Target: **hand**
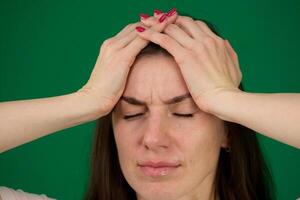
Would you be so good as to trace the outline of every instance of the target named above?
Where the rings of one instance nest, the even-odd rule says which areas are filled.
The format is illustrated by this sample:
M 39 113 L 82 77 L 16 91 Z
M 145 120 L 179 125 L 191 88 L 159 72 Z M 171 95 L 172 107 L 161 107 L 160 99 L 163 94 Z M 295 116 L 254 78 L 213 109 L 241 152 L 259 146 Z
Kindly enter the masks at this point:
M 217 93 L 230 90 L 231 91 L 240 91 L 238 87 L 242 79 L 242 75 L 240 69 L 237 55 L 227 40 L 224 40 L 213 33 L 205 23 L 199 20 L 195 21 L 191 17 L 177 15 L 178 16 L 175 22 L 166 26 L 162 33 L 156 31 L 151 29 L 146 29 L 143 33 L 138 33 L 141 38 L 151 41 L 165 48 L 174 58 L 178 65 L 192 97 L 199 108 L 206 112 L 210 112 L 209 101 L 216 97 Z M 154 20 L 148 19 L 143 21 L 144 26 L 148 26 L 152 24 Z
M 141 21 L 136 23 L 129 24 L 115 36 L 104 41 L 100 49 L 100 53 L 97 60 L 90 77 L 86 84 L 79 90 L 76 92 L 83 92 L 92 98 L 94 103 L 101 106 L 99 115 L 106 115 L 112 110 L 124 91 L 127 78 L 130 68 L 139 52 L 150 42 L 144 39 L 140 38 L 135 30 L 136 26 L 142 25 Z M 156 32 L 161 32 L 167 24 L 173 23 L 177 17 L 176 11 L 172 16 L 169 17 L 161 23 L 156 18 L 155 23 L 147 28 Z M 148 16 L 153 20 L 155 18 Z

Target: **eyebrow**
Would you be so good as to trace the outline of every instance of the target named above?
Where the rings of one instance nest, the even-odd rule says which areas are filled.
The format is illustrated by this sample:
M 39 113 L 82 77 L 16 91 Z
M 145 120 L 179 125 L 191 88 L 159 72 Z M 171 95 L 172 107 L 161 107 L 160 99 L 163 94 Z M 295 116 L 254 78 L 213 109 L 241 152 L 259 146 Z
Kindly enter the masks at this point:
M 139 100 L 134 97 L 125 96 L 121 96 L 121 100 L 123 100 L 130 104 L 140 106 L 146 106 L 147 104 L 146 102 Z M 172 98 L 166 101 L 163 102 L 168 105 L 178 103 L 182 101 L 187 98 L 191 98 L 191 94 L 189 93 L 188 93 L 178 96 Z

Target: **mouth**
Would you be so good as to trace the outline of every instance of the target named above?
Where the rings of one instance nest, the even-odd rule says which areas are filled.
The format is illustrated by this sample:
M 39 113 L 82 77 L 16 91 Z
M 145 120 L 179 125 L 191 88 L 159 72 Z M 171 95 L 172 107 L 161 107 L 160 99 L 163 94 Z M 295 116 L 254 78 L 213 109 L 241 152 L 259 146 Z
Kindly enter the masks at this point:
M 182 166 L 178 163 L 162 162 L 155 162 L 149 161 L 151 162 L 146 162 L 138 164 L 139 169 L 141 170 L 144 175 L 152 177 L 158 177 L 170 175 L 176 172 L 179 167 Z

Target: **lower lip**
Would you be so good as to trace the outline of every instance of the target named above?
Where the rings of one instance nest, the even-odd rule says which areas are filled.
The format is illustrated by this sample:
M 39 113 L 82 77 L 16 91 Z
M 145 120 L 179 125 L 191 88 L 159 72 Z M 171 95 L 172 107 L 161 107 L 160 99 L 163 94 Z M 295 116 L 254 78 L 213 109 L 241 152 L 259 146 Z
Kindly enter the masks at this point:
M 144 174 L 148 176 L 155 177 L 165 176 L 175 172 L 176 170 L 179 166 L 173 167 L 157 167 L 143 166 L 139 166 L 141 170 Z

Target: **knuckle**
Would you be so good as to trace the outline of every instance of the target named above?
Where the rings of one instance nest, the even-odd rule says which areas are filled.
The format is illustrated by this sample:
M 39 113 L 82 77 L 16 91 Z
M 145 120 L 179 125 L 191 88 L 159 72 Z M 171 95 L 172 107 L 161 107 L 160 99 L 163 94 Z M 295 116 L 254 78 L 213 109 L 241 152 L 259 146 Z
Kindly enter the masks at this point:
M 194 21 L 191 17 L 185 16 L 181 16 L 181 21 L 185 22 L 189 22 Z
M 204 22 L 200 20 L 196 20 L 196 22 L 199 26 L 203 27 L 207 27 L 208 28 L 207 24 Z
M 215 39 L 212 38 L 208 36 L 204 37 L 202 40 L 203 44 L 210 47 L 215 45 L 216 43 Z
M 225 40 L 221 39 L 223 38 L 217 37 L 215 38 L 214 39 L 216 44 L 220 45 L 221 46 L 225 46 L 223 47 L 227 46 L 225 44 Z
M 238 60 L 238 56 L 236 52 L 234 50 L 233 52 L 233 56 L 236 57 L 234 58 Z
M 229 50 L 232 55 L 233 55 L 236 60 L 238 60 L 238 55 L 235 50 L 229 47 Z
M 232 51 L 234 55 L 236 58 L 237 59 L 238 59 L 238 55 L 234 49 L 232 49 Z
M 111 38 L 106 39 L 102 44 L 100 48 L 100 51 L 105 51 L 110 52 L 113 48 L 114 50 L 114 46 L 116 38 L 115 37 L 111 37 Z
M 113 38 L 109 38 L 105 40 L 102 45 L 106 47 L 112 44 L 114 40 Z

